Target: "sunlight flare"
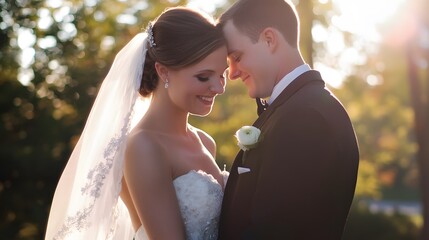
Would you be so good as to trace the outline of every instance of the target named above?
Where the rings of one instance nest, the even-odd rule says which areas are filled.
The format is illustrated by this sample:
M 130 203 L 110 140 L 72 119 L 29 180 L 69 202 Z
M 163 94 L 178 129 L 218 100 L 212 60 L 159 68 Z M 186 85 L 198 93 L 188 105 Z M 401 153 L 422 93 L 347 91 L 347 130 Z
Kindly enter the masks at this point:
M 377 29 L 377 25 L 383 24 L 391 18 L 406 1 L 404 0 L 361 0 L 357 1 L 343 0 L 334 0 L 334 5 L 338 8 L 340 15 L 332 19 L 333 23 L 343 31 L 347 31 L 360 36 L 368 40 L 377 42 L 381 41 L 381 35 Z

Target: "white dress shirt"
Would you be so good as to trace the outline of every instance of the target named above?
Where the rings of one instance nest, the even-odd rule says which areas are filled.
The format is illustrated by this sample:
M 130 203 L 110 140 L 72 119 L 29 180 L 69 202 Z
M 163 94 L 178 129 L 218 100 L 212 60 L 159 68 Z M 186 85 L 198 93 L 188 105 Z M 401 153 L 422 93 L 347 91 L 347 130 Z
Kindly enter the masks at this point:
M 273 89 L 271 96 L 268 101 L 268 104 L 271 104 L 291 82 L 302 74 L 312 69 L 310 67 L 308 64 L 304 64 L 299 66 L 292 71 L 286 75 L 277 83 Z

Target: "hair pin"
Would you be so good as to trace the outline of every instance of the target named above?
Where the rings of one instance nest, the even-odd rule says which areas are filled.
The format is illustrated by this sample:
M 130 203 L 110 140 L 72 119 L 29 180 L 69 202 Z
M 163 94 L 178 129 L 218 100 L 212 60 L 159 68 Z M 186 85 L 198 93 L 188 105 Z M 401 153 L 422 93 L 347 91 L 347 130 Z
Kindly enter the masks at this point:
M 148 35 L 148 38 L 150 47 L 152 47 L 152 48 L 156 46 L 156 45 L 153 34 L 153 27 L 151 22 L 149 22 L 148 26 L 146 31 Z

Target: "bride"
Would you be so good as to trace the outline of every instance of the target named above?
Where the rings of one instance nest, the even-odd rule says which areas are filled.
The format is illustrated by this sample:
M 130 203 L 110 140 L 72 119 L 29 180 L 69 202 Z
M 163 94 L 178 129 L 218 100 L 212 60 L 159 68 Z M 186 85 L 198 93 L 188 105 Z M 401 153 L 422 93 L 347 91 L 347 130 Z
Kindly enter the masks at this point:
M 223 93 L 225 89 L 224 71 L 227 67 L 227 52 L 222 33 L 215 28 L 214 21 L 199 12 L 187 8 L 178 7 L 168 9 L 147 27 L 146 33 L 139 33 L 119 52 L 101 87 L 82 134 L 70 158 L 58 184 L 51 207 L 45 239 L 217 239 L 217 226 L 227 173 L 219 169 L 215 161 L 216 144 L 208 134 L 188 124 L 188 114 L 204 116 L 210 113 L 216 96 Z

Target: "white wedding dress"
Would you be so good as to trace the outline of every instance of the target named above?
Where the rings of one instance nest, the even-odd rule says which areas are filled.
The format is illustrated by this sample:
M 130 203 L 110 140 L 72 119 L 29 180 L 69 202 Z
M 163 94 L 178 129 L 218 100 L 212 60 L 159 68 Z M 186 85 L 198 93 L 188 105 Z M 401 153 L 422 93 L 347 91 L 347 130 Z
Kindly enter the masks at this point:
M 144 65 L 148 42 L 146 33 L 139 33 L 118 53 L 112 66 L 101 87 L 79 140 L 72 153 L 58 183 L 52 203 L 45 236 L 45 240 L 129 240 L 133 237 L 137 240 L 149 239 L 142 227 L 135 232 L 132 226 L 131 221 L 127 208 L 120 198 L 120 194 L 122 185 L 125 148 L 128 135 L 139 120 L 143 117 L 151 102 L 151 98 L 140 98 L 138 92 Z M 217 239 L 218 222 L 223 195 L 223 187 L 210 175 L 200 171 L 191 171 L 186 174 L 175 179 L 174 184 L 186 232 L 187 239 Z M 228 173 L 223 171 L 225 185 Z
M 177 178 L 173 182 L 178 200 L 182 217 L 186 230 L 186 239 L 191 240 L 206 240 L 217 239 L 218 233 L 218 223 L 221 207 L 223 195 L 223 188 L 213 176 L 202 171 L 197 171 L 193 170 Z M 143 227 L 140 227 L 136 233 L 135 240 L 144 240 L 148 238 Z M 226 183 L 228 172 L 223 171 L 224 183 Z

